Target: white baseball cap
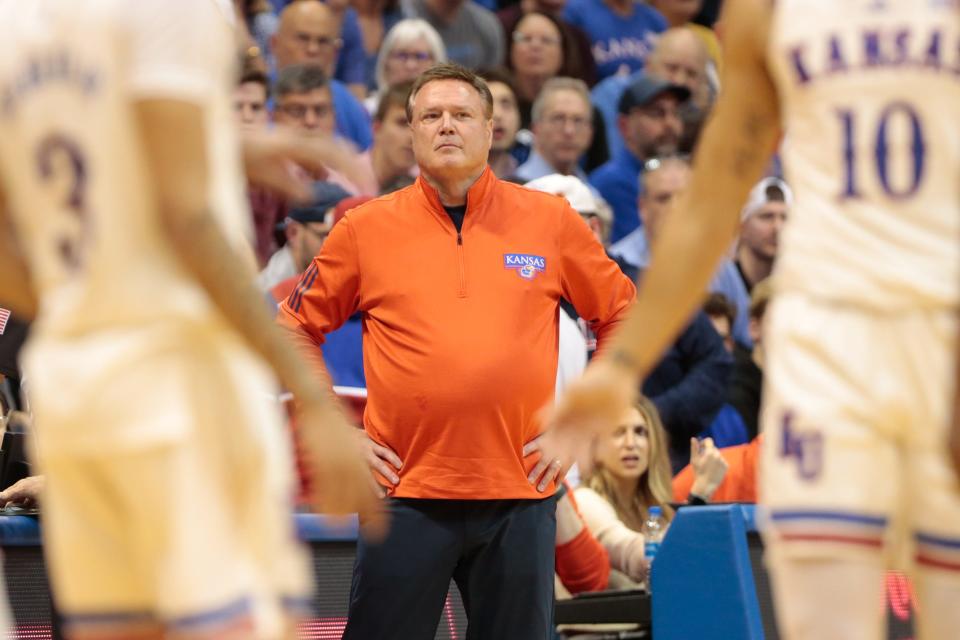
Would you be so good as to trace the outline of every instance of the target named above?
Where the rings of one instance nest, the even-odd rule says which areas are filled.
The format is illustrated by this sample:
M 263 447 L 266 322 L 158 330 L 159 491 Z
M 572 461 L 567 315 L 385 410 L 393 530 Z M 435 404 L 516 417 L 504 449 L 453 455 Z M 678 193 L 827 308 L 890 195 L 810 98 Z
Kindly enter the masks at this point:
M 788 209 L 793 205 L 793 196 L 792 189 L 780 178 L 771 176 L 761 179 L 751 190 L 748 196 L 746 203 L 741 211 L 741 221 L 745 220 L 754 214 L 771 200 L 768 194 L 768 190 L 772 188 L 780 191 L 783 195 L 783 201 Z
M 573 209 L 582 214 L 598 215 L 598 208 L 596 200 L 588 186 L 575 176 L 556 174 L 552 174 L 527 182 L 524 186 L 531 189 L 565 197 Z

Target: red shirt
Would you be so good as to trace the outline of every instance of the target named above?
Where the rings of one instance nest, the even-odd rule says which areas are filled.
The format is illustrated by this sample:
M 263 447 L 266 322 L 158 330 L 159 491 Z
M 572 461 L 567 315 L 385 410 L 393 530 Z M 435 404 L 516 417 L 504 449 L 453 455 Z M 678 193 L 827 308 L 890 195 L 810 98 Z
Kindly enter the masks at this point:
M 762 433 L 749 443 L 720 449 L 721 456 L 728 462 L 728 470 L 721 484 L 711 498 L 710 502 L 734 502 L 757 503 L 757 470 L 759 450 L 762 440 Z M 674 500 L 681 503 L 687 501 L 694 481 L 694 476 L 691 465 L 687 465 L 673 480 Z

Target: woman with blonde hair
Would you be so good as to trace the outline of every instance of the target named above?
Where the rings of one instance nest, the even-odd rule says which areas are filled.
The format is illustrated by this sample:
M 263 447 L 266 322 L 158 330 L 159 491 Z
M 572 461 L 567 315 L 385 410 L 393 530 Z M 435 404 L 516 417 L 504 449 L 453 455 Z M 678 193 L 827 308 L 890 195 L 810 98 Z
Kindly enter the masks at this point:
M 641 397 L 614 429 L 597 437 L 594 447 L 593 469 L 575 493 L 582 514 L 590 530 L 609 553 L 611 567 L 637 582 L 645 581 L 648 569 L 644 554 L 644 538 L 641 530 L 650 507 L 659 506 L 667 523 L 673 519 L 674 511 L 670 504 L 673 494 L 666 434 L 655 406 L 648 398 Z M 690 502 L 703 503 L 707 501 L 722 481 L 727 465 L 709 438 L 702 441 L 691 438 L 691 464 L 695 475 Z

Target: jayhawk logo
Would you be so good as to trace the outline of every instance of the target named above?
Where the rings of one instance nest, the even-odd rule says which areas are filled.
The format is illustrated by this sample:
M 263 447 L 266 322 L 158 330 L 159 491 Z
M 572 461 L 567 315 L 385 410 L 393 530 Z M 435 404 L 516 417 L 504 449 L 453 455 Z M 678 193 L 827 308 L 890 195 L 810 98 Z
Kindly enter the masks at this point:
M 527 254 L 504 254 L 504 268 L 515 270 L 521 278 L 528 280 L 534 279 L 537 273 L 545 271 L 545 257 Z

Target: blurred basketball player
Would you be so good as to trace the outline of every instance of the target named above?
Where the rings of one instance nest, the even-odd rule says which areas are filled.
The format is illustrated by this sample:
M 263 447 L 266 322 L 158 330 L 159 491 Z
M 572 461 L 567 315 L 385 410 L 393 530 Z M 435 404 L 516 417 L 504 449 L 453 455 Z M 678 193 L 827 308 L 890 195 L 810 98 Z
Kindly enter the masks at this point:
M 316 377 L 280 335 L 254 285 L 252 262 L 243 260 L 249 216 L 242 199 L 241 164 L 230 105 L 234 51 L 231 2 L 215 0 L 0 0 L 0 24 L 6 51 L 0 63 L 0 176 L 4 206 L 0 221 L 0 299 L 17 310 L 37 311 L 25 361 L 47 489 L 43 497 L 45 547 L 57 603 L 70 638 L 292 638 L 290 622 L 309 601 L 312 576 L 291 524 L 292 466 L 286 432 L 270 396 L 276 394 L 274 374 L 297 397 L 304 440 L 327 512 L 371 511 L 376 503 L 365 464 L 354 450 L 354 435 Z M 261 140 L 254 166 L 271 155 Z
M 779 295 L 768 317 L 763 463 L 760 490 L 768 522 L 764 532 L 782 636 L 791 640 L 880 639 L 882 578 L 888 562 L 909 547 L 919 596 L 919 638 L 956 638 L 960 622 L 960 495 L 949 448 L 954 407 L 960 277 L 960 15 L 957 0 L 730 0 L 725 4 L 725 82 L 713 118 L 700 143 L 691 189 L 662 231 L 632 315 L 614 344 L 566 394 L 553 415 L 550 449 L 563 450 L 578 432 L 610 421 L 700 300 L 719 259 L 736 232 L 738 212 L 751 185 L 760 177 L 783 127 L 782 158 L 796 194 L 796 207 L 786 229 L 774 277 Z

